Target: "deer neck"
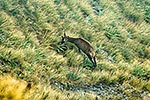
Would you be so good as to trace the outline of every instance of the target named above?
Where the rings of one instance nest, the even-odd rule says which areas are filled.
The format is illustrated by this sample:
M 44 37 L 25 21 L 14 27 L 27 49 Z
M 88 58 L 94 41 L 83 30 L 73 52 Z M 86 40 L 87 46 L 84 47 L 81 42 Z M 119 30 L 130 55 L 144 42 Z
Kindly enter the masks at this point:
M 75 43 L 76 38 L 68 37 L 68 42 Z

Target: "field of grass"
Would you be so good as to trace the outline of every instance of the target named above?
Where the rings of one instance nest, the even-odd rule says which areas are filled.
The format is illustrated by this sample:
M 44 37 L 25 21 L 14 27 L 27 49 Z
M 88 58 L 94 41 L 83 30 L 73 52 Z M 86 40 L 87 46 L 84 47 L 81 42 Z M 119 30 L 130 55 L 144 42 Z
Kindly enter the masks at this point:
M 0 0 L 0 100 L 123 100 L 141 100 L 146 97 L 150 91 L 150 0 Z M 77 47 L 69 42 L 62 45 L 57 44 L 61 41 L 61 36 L 65 33 L 68 35 L 74 37 L 82 37 L 89 41 L 95 49 L 96 54 L 97 66 L 95 70 L 91 70 L 92 64 L 84 53 L 79 53 Z

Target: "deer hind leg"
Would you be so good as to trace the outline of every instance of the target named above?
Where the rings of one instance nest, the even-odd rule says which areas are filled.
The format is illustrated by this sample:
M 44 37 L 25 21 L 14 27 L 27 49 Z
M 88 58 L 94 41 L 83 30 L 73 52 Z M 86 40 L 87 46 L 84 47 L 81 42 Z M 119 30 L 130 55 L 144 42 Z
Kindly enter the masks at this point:
M 97 66 L 96 59 L 97 58 L 93 57 L 94 65 L 95 68 Z
M 89 59 L 92 63 L 95 69 L 96 66 L 96 63 L 95 58 L 94 58 L 89 55 L 87 55 Z

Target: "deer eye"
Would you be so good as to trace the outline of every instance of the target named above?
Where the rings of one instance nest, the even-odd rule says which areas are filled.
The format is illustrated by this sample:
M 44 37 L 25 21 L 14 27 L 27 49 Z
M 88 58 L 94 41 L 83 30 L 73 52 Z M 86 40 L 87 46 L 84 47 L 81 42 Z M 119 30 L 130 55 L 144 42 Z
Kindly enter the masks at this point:
M 65 39 L 63 37 L 61 43 L 61 44 L 65 43 Z
M 63 42 L 65 42 L 65 39 L 63 37 Z

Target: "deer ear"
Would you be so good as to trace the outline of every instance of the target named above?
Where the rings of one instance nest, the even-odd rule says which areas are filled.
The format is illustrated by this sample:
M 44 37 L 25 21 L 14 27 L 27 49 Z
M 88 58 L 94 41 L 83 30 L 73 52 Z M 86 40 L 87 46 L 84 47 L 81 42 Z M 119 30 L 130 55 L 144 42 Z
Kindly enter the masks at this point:
M 66 37 L 66 33 L 64 33 L 64 37 Z

